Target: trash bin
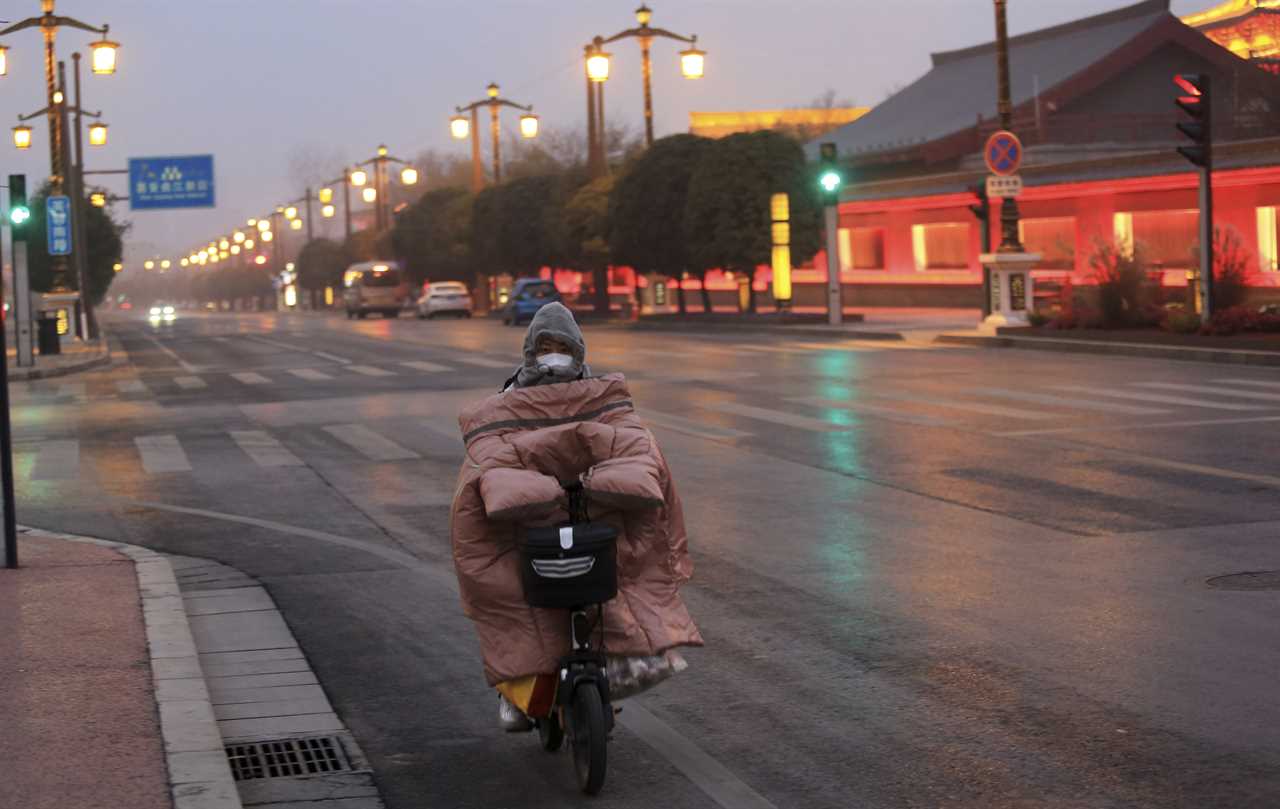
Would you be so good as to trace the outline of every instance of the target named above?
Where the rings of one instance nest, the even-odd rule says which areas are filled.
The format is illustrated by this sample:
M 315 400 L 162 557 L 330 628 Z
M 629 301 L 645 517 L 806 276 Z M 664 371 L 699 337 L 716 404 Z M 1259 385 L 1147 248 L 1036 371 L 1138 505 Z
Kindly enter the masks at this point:
M 58 332 L 58 320 L 55 312 L 40 312 L 37 321 L 37 344 L 39 355 L 55 355 L 60 354 L 61 342 Z

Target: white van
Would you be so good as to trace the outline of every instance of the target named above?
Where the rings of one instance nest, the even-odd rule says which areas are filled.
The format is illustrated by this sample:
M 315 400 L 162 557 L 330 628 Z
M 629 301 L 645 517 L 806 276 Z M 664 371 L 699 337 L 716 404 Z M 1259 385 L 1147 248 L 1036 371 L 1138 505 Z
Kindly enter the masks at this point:
M 397 263 L 392 261 L 376 261 L 353 264 L 345 272 L 343 278 L 343 299 L 348 319 L 355 317 L 363 318 L 370 312 L 381 312 L 384 317 L 394 318 L 398 316 L 406 290 L 401 269 Z

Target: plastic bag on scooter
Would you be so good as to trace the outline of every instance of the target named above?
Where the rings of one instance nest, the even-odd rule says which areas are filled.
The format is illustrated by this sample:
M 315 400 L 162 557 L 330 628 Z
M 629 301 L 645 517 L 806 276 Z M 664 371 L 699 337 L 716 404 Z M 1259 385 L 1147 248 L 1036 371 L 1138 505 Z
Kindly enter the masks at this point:
M 615 701 L 641 693 L 664 681 L 674 675 L 687 669 L 688 663 L 677 650 L 671 649 L 661 655 L 636 657 L 619 657 L 611 656 L 607 658 L 606 672 L 609 684 L 610 700 Z

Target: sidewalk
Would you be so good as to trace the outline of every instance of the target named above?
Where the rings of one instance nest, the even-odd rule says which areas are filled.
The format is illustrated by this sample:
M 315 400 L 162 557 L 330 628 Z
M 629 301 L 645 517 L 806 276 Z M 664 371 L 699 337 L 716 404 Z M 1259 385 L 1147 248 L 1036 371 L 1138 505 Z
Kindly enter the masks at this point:
M 913 342 L 931 342 L 941 333 L 974 330 L 982 316 L 977 309 L 901 308 L 845 308 L 845 322 L 839 326 L 828 325 L 818 313 L 801 313 L 785 320 L 778 318 L 772 313 L 726 317 L 717 313 L 705 318 L 697 313 L 684 316 L 649 315 L 632 322 L 618 322 L 618 326 L 639 330 L 681 331 L 686 332 L 747 331 L 792 336 L 845 336 L 864 339 L 909 340 Z
M 19 569 L 0 569 L 0 761 L 6 764 L 0 782 L 0 806 L 28 809 L 215 809 L 240 809 L 239 801 L 206 694 L 202 705 L 195 691 L 203 691 L 194 646 L 172 568 L 162 556 L 143 549 L 25 529 L 19 538 Z
M 107 338 L 105 334 L 95 343 L 85 343 L 77 340 L 64 345 L 60 354 L 54 355 L 45 355 L 35 354 L 33 367 L 17 367 L 14 337 L 11 330 L 6 336 L 8 371 L 8 376 L 11 381 L 21 381 L 57 377 L 79 372 L 104 365 L 110 362 L 111 357 Z

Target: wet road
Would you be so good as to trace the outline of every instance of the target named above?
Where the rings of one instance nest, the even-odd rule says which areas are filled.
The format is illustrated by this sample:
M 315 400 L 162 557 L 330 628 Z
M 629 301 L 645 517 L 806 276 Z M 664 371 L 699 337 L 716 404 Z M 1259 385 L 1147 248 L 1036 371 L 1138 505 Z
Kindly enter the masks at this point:
M 589 802 L 574 792 L 569 761 L 541 753 L 531 738 L 498 733 L 493 697 L 480 676 L 477 644 L 458 606 L 449 557 L 448 507 L 462 450 L 454 418 L 459 405 L 494 391 L 513 367 L 523 333 L 488 322 L 348 321 L 316 315 L 190 315 L 160 329 L 138 319 L 110 323 L 119 362 L 109 371 L 13 385 L 20 520 L 40 527 L 97 535 L 231 564 L 262 580 L 278 603 L 335 706 L 368 754 L 389 807 L 737 806 L 816 807 L 1272 807 L 1280 804 L 1280 708 L 1274 693 L 1280 662 L 1280 592 L 1213 589 L 1205 580 L 1227 573 L 1280 569 L 1280 374 L 1273 369 L 797 337 L 637 332 L 611 327 L 587 328 L 588 360 L 596 372 L 623 370 L 667 455 L 684 499 L 696 571 L 686 597 L 709 645 L 690 653 L 691 670 L 624 709 L 603 797 Z

